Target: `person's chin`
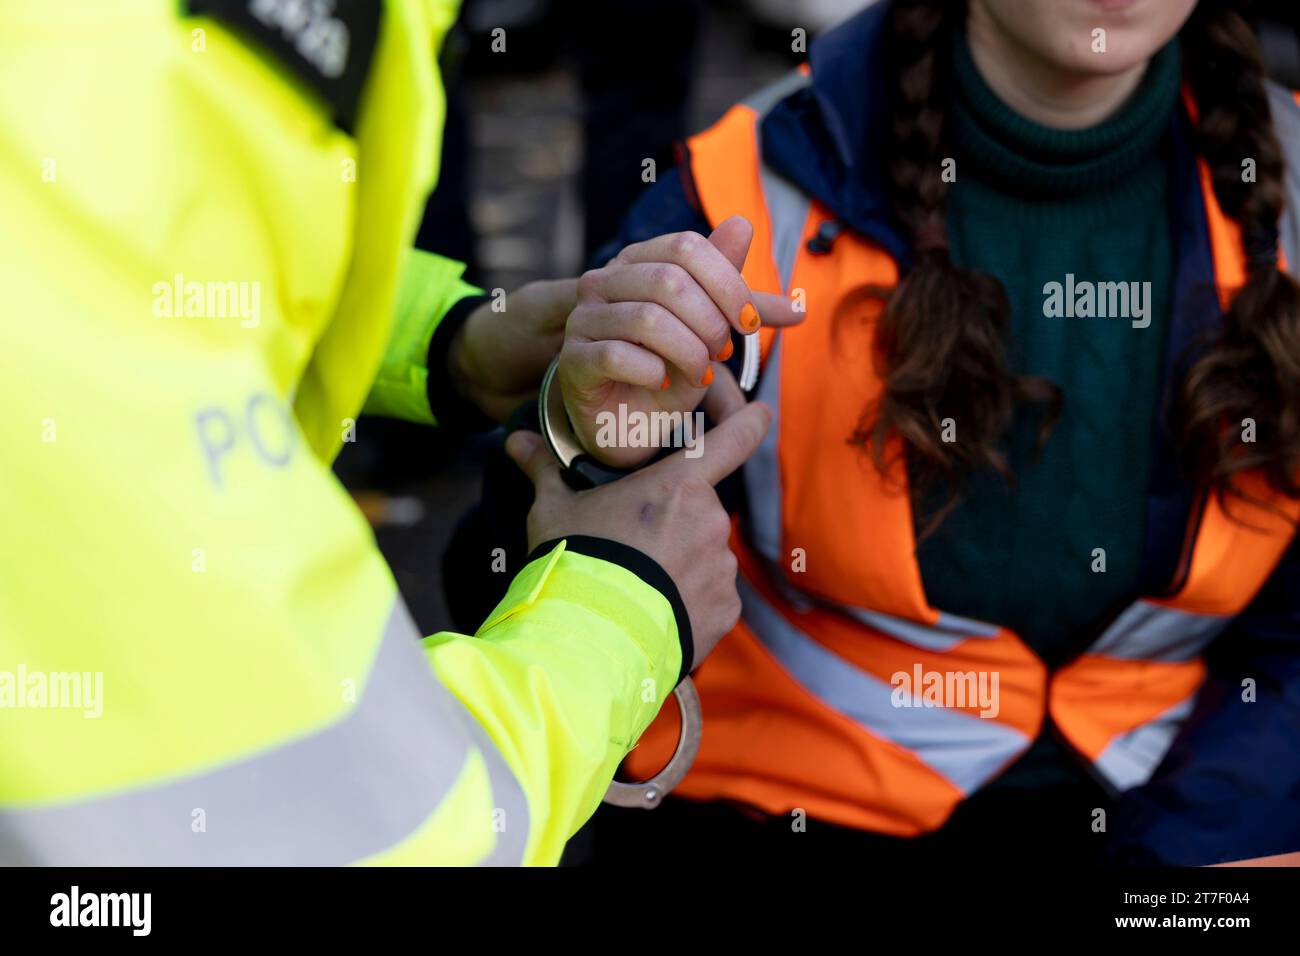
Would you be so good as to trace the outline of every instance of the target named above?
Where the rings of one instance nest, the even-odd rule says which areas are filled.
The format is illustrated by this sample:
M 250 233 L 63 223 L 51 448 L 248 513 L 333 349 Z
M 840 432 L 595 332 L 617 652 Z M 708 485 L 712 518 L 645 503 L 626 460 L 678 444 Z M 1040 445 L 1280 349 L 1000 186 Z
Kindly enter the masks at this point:
M 1130 40 L 1113 30 L 1108 34 L 1106 52 L 1095 52 L 1086 40 L 1062 52 L 1056 62 L 1058 67 L 1083 77 L 1106 77 L 1124 73 L 1147 60 L 1157 51 L 1148 48 L 1149 44 L 1140 44 L 1135 40 Z
M 1113 15 L 1132 14 L 1147 1 L 1145 0 L 1075 0 L 1080 3 L 1097 11 Z

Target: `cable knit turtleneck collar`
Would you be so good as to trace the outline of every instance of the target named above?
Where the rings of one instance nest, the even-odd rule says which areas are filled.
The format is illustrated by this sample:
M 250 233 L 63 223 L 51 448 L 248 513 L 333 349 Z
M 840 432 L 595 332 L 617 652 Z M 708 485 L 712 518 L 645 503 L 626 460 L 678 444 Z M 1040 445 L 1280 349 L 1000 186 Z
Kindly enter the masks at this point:
M 1164 136 L 1177 105 L 1179 93 L 1180 55 L 1176 37 L 1154 56 L 1138 88 L 1116 114 L 1096 126 L 1075 130 L 1054 129 L 1029 120 L 1010 108 L 990 88 L 977 69 L 965 37 L 959 31 L 951 50 L 954 93 L 950 106 L 950 132 L 963 164 L 989 184 L 1026 195 L 1074 195 L 1112 186 L 1149 160 Z

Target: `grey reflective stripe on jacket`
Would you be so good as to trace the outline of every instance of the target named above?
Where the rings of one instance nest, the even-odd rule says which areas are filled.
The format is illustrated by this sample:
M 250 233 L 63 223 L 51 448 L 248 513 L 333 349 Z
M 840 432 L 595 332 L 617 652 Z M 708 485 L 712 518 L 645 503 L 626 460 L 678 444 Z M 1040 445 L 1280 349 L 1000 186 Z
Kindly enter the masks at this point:
M 1232 618 L 1218 615 L 1197 614 L 1139 599 L 1122 611 L 1084 654 L 1133 661 L 1148 661 L 1166 663 L 1185 663 L 1198 659 L 1210 642 L 1227 627 Z M 1114 738 L 1094 762 L 1095 768 L 1115 790 L 1120 792 L 1147 782 L 1164 757 L 1193 706 L 1198 691 L 1194 691 L 1180 702 L 1143 724 Z
M 1139 599 L 1119 614 L 1085 653 L 1127 660 L 1146 660 L 1166 662 L 1184 662 L 1196 659 L 1215 637 L 1226 628 L 1231 619 L 1225 616 L 1195 613 L 1160 605 Z
M 757 114 L 755 136 L 760 152 L 761 184 L 772 228 L 772 253 L 776 264 L 782 292 L 788 292 L 794 262 L 797 257 L 803 229 L 811 204 L 809 197 L 796 186 L 761 162 L 761 121 L 773 107 L 792 93 L 810 84 L 810 78 L 801 72 L 795 71 L 749 96 L 743 103 Z
M 951 708 L 922 706 L 918 698 L 902 708 L 895 701 L 896 688 L 842 658 L 794 626 L 741 577 L 739 582 L 746 624 L 795 680 L 827 705 L 851 718 L 866 732 L 905 748 L 964 794 L 973 793 L 1030 746 L 1031 740 L 1024 734 L 1000 722 Z
M 750 539 L 761 556 L 772 564 L 781 562 L 781 516 L 782 498 L 777 457 L 779 423 L 780 337 L 778 333 L 765 360 L 756 396 L 772 410 L 774 418 L 758 451 L 741 470 L 750 505 L 748 520 Z M 783 293 L 787 294 L 803 228 L 812 201 L 803 192 L 764 164 L 760 164 L 762 188 L 772 230 L 773 254 Z M 794 70 L 781 79 L 758 91 L 743 102 L 757 114 L 755 136 L 761 152 L 761 119 L 781 100 L 810 82 L 810 77 Z
M 1266 91 L 1268 95 L 1273 125 L 1283 151 L 1285 205 L 1280 224 L 1280 238 L 1287 262 L 1288 272 L 1294 276 L 1300 275 L 1300 215 L 1296 215 L 1300 207 L 1300 106 L 1296 102 L 1291 91 L 1272 81 L 1266 81 Z
M 238 761 L 175 780 L 55 805 L 0 809 L 0 863 L 36 865 L 338 865 L 362 860 L 399 844 L 418 829 L 440 806 L 477 750 L 486 763 L 496 809 L 504 811 L 504 829 L 484 864 L 521 864 L 529 830 L 528 809 L 522 789 L 486 733 L 452 693 L 438 681 L 418 643 L 420 635 L 399 599 L 391 611 L 360 701 L 340 719 L 307 735 Z M 206 831 L 191 831 L 194 810 L 203 811 Z
M 1182 701 L 1145 723 L 1113 739 L 1093 763 L 1095 767 L 1117 792 L 1121 792 L 1146 783 L 1165 756 L 1186 719 L 1192 711 L 1196 696 L 1194 692 Z

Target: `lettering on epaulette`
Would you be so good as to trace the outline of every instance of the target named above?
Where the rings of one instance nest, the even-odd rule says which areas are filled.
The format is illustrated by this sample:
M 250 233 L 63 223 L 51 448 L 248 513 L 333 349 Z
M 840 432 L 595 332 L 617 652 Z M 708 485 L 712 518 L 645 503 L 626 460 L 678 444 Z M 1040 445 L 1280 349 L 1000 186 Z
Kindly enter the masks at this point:
M 346 132 L 352 134 L 362 90 L 377 40 L 382 6 L 381 0 L 187 0 L 189 13 L 209 16 L 252 38 L 305 81 L 331 105 L 334 122 Z

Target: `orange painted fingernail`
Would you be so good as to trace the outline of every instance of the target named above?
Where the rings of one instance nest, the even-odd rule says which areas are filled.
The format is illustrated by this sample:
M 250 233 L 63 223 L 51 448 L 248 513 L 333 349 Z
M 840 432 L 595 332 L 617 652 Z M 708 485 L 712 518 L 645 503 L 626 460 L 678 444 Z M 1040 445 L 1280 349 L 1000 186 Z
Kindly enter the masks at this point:
M 702 387 L 706 387 L 713 381 L 714 373 L 712 366 L 709 366 L 706 371 L 701 381 L 700 386 Z
M 717 357 L 717 361 L 725 361 L 733 355 L 734 351 L 734 345 L 729 337 Z
M 760 318 L 756 309 L 752 303 L 746 303 L 742 308 L 739 319 L 742 327 L 748 334 L 758 330 L 761 323 Z
M 667 390 L 670 386 L 670 378 L 666 375 L 663 380 L 660 387 L 661 390 Z

